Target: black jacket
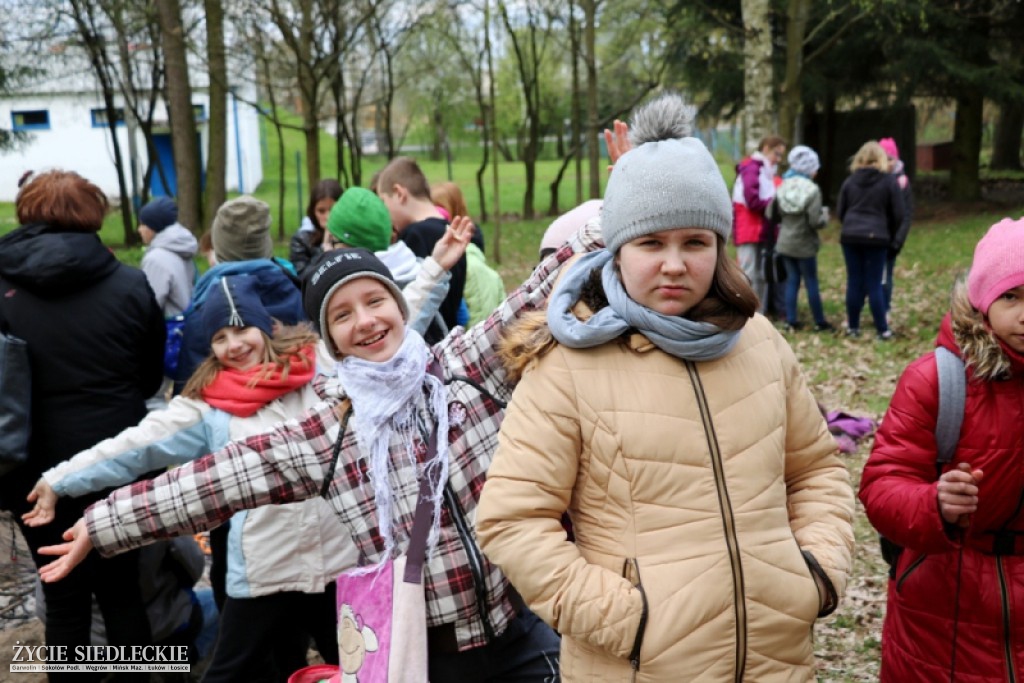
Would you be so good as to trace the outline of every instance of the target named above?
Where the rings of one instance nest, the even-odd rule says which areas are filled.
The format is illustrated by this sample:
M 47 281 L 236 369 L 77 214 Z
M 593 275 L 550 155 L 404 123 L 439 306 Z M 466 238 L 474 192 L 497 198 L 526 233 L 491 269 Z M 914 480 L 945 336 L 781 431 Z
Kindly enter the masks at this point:
M 32 430 L 28 462 L 0 479 L 0 507 L 12 508 L 13 502 L 7 496 L 17 496 L 19 504 L 42 472 L 67 458 L 138 423 L 146 413 L 145 401 L 161 384 L 165 328 L 162 313 L 142 271 L 120 263 L 93 233 L 61 232 L 40 224 L 21 227 L 0 238 L 0 314 L 10 333 L 28 342 L 32 377 Z
M 840 189 L 837 214 L 841 222 L 840 244 L 856 244 L 869 246 L 892 247 L 898 230 L 903 220 L 904 212 L 903 200 L 896 178 L 890 174 L 881 172 L 873 168 L 860 168 L 845 180 Z
M 441 218 L 429 218 L 411 224 L 400 234 L 399 239 L 406 243 L 417 257 L 424 258 L 431 255 L 436 242 L 444 236 L 449 223 Z M 439 307 L 439 313 L 450 330 L 456 326 L 458 312 L 463 296 L 467 266 L 464 254 L 450 270 L 451 276 L 449 292 Z M 439 335 L 433 324 L 425 336 L 429 344 L 438 341 L 445 335 Z

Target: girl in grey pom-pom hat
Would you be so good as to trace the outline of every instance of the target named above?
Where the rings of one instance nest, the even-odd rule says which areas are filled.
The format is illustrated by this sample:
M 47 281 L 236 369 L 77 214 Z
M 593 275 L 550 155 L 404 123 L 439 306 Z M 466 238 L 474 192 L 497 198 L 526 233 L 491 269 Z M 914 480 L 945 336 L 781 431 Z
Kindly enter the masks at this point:
M 724 250 L 731 227 L 731 200 L 716 163 L 699 139 L 688 137 L 694 112 L 675 96 L 664 96 L 636 112 L 629 136 L 634 147 L 615 162 L 605 195 L 602 222 L 607 249 L 578 258 L 553 291 L 545 317 L 526 321 L 506 334 L 505 358 L 510 371 L 526 369 L 508 406 L 477 514 L 477 533 L 486 555 L 503 569 L 531 609 L 562 633 L 562 677 L 580 681 L 600 671 L 601 680 L 815 680 L 811 627 L 816 617 L 834 611 L 851 569 L 853 496 L 845 466 L 836 457 L 836 446 L 785 340 L 765 317 L 755 314 L 757 301 L 742 272 Z M 559 520 L 568 511 L 577 542 L 569 544 Z

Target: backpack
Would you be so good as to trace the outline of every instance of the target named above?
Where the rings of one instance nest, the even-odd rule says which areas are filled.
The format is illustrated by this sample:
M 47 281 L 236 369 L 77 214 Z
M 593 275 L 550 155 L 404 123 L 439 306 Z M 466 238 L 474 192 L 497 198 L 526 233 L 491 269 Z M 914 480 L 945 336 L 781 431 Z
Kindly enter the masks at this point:
M 960 357 L 943 347 L 939 347 L 934 351 L 938 374 L 938 411 L 935 430 L 935 436 L 937 444 L 936 477 L 940 476 L 945 465 L 951 462 L 959 441 L 966 399 L 966 379 L 964 362 Z M 903 547 L 879 535 L 882 556 L 889 566 L 889 577 L 895 579 L 896 566 Z

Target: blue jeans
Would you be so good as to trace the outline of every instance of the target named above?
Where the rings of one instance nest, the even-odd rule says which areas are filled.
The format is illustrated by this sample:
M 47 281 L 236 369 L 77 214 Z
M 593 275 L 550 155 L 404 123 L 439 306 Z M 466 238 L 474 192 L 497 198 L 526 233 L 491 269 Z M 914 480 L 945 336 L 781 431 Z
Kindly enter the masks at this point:
M 462 652 L 445 654 L 429 652 L 428 657 L 429 680 L 433 683 L 559 683 L 559 660 L 560 638 L 553 630 L 528 609 L 523 608 L 503 633 L 487 645 Z
M 893 288 L 893 276 L 896 257 L 894 253 L 890 252 L 887 256 L 883 284 L 883 289 L 886 313 L 891 310 L 891 303 Z
M 818 326 L 826 323 L 819 291 L 816 257 L 798 258 L 782 256 L 787 275 L 785 283 L 785 310 L 787 323 L 794 325 L 798 322 L 797 306 L 799 289 L 802 278 L 806 288 L 808 301 L 814 321 Z
M 876 331 L 880 334 L 887 331 L 885 299 L 882 282 L 888 255 L 888 246 L 871 246 L 852 244 L 843 244 L 842 248 L 847 271 L 846 305 L 849 328 L 857 331 L 860 327 L 860 316 L 867 297 Z

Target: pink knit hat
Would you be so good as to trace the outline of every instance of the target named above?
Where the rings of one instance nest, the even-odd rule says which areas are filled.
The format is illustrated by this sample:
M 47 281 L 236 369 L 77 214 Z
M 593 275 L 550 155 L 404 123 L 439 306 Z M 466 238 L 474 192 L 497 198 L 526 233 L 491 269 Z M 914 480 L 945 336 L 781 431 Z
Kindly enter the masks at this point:
M 1000 296 L 1007 291 L 1024 284 L 1024 218 L 1016 220 L 1006 218 L 991 227 L 976 247 L 973 261 L 968 277 L 968 295 L 970 304 L 986 315 L 992 303 Z
M 899 151 L 896 143 L 894 139 L 890 137 L 879 139 L 879 144 L 888 156 L 894 159 L 899 159 Z

